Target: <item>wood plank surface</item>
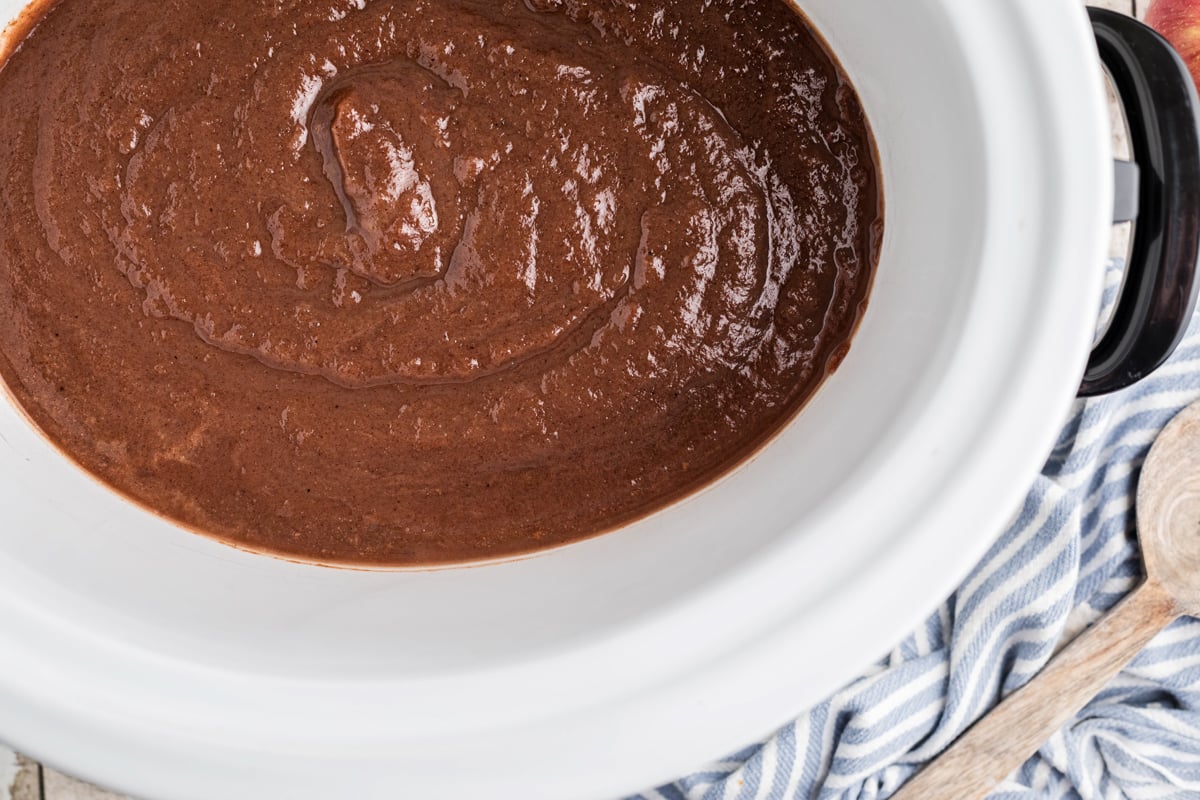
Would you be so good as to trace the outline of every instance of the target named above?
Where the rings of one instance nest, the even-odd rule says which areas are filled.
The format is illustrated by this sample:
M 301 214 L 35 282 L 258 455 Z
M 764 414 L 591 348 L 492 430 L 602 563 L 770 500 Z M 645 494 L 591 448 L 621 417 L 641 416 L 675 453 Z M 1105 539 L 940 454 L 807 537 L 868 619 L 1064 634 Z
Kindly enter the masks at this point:
M 37 763 L 17 754 L 0 744 L 0 800 L 42 800 L 41 781 L 41 768 Z
M 129 800 L 122 796 L 111 793 L 73 778 L 49 768 L 43 768 L 43 781 L 44 793 L 41 800 Z

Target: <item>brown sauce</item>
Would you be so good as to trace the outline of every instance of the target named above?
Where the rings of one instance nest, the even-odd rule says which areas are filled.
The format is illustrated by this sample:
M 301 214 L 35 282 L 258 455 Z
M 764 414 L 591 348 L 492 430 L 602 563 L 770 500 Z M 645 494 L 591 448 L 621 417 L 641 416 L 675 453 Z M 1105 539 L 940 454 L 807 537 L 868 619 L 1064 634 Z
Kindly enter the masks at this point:
M 55 443 L 113 488 L 177 521 L 243 547 L 329 563 L 407 565 L 465 561 L 527 552 L 608 531 L 698 489 L 738 463 L 789 420 L 841 359 L 865 306 L 882 232 L 882 199 L 873 142 L 858 97 L 821 40 L 784 0 L 274 0 L 61 0 L 46 4 L 0 70 L 0 373 L 16 400 Z

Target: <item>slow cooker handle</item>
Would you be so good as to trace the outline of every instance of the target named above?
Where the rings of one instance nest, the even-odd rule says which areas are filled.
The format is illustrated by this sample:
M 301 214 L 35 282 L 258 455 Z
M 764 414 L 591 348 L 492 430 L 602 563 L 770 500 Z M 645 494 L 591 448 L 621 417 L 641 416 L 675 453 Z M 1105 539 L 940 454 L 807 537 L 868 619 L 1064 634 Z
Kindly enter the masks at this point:
M 1136 211 L 1137 219 L 1125 281 L 1110 326 L 1092 353 L 1080 391 L 1081 398 L 1102 395 L 1130 386 L 1153 372 L 1169 358 L 1185 334 L 1195 307 L 1200 257 L 1200 99 L 1188 69 L 1171 45 L 1151 28 L 1124 14 L 1090 7 L 1089 12 L 1102 61 L 1107 68 L 1123 102 L 1130 127 L 1132 148 L 1138 168 L 1136 203 L 1129 197 L 1117 204 Z M 1126 183 L 1132 175 L 1127 169 L 1117 182 Z

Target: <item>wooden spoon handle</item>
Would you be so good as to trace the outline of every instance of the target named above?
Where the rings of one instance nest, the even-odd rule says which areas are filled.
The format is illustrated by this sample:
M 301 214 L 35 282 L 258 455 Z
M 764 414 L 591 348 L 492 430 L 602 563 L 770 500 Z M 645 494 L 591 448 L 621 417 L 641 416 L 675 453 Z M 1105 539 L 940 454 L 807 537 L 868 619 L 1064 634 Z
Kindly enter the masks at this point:
M 1174 600 L 1158 582 L 1146 581 L 1104 617 L 1063 649 L 1034 679 L 1002 701 L 900 790 L 892 800 L 970 800 L 983 797 L 1014 771 L 1121 671 L 1162 629 L 1181 614 Z

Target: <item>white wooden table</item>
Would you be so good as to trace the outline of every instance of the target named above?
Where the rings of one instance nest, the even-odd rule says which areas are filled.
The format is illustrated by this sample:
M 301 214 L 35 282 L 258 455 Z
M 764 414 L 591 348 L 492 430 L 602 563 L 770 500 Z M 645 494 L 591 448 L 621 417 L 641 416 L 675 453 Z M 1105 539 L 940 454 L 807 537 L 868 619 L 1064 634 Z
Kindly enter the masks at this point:
M 129 800 L 77 780 L 46 766 L 26 758 L 0 744 L 0 800 Z M 1087 5 L 1100 6 L 1140 16 L 1144 15 L 1150 0 L 1086 0 Z M 1124 251 L 1124 239 L 1118 235 L 1113 247 L 1120 251 Z M 1118 155 L 1125 147 L 1124 137 L 1118 132 L 1117 137 Z M 862 0 L 869 3 L 877 0 Z

